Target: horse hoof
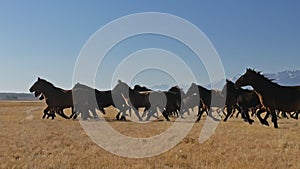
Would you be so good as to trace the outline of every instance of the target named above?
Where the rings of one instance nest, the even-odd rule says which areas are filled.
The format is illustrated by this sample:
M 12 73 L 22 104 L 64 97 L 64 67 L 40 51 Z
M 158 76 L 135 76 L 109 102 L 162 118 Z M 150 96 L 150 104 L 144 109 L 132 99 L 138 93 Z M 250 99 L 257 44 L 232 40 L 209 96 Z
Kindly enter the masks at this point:
M 120 120 L 122 121 L 126 121 L 126 118 L 123 116 L 121 116 Z
M 269 126 L 269 123 L 266 121 L 262 121 L 262 124 L 268 126 Z

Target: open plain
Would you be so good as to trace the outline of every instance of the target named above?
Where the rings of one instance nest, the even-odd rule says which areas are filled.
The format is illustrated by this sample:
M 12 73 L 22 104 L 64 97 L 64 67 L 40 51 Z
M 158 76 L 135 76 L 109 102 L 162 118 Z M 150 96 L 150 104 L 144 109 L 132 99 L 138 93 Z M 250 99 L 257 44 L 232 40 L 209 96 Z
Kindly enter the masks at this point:
M 275 129 L 271 127 L 262 126 L 254 116 L 255 123 L 251 125 L 244 122 L 239 118 L 232 118 L 225 122 L 221 121 L 213 135 L 205 142 L 201 144 L 197 141 L 204 122 L 205 116 L 200 122 L 195 124 L 187 136 L 176 146 L 170 150 L 160 155 L 148 158 L 136 159 L 117 156 L 106 151 L 95 144 L 85 133 L 78 120 L 70 120 L 64 119 L 58 116 L 53 120 L 47 119 L 41 119 L 43 110 L 46 106 L 44 102 L 30 102 L 2 101 L 0 104 L 0 168 L 50 168 L 123 168 L 194 168 L 270 168 L 274 169 L 293 168 L 300 168 L 300 122 L 293 119 L 279 119 L 279 129 Z M 148 137 L 161 133 L 171 126 L 173 122 L 167 122 L 159 120 L 144 124 L 127 121 L 126 122 L 113 120 L 117 110 L 113 108 L 108 108 L 105 117 L 111 126 L 123 134 L 134 137 Z M 70 110 L 66 110 L 66 114 L 70 115 Z

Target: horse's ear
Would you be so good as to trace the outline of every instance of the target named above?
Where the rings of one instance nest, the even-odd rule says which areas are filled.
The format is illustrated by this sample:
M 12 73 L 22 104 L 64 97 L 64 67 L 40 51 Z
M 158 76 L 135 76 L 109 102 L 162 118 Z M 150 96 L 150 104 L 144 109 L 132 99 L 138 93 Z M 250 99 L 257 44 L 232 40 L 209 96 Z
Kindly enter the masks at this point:
M 122 83 L 122 81 L 120 80 L 118 80 L 118 83 Z
M 38 80 L 40 80 L 40 77 L 38 77 Z

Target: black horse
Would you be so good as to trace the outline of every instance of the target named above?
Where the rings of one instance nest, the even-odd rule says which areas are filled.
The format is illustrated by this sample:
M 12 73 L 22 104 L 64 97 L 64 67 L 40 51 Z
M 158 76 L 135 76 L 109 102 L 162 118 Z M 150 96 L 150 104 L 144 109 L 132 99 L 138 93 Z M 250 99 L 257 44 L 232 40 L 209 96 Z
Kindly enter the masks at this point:
M 295 112 L 300 110 L 300 86 L 282 86 L 265 77 L 259 72 L 257 72 L 251 69 L 247 69 L 246 73 L 243 75 L 236 81 L 235 86 L 237 88 L 244 86 L 251 85 L 254 89 L 258 95 L 262 108 L 256 113 L 259 119 L 262 124 L 269 125 L 266 120 L 271 113 L 272 119 L 273 124 L 274 122 L 274 128 L 278 128 L 276 110 L 287 112 Z M 268 113 L 263 120 L 260 115 L 263 111 Z
M 96 109 L 100 110 L 103 114 L 107 114 L 106 113 L 104 108 L 111 106 L 112 106 L 121 110 L 117 113 L 116 118 L 118 120 L 126 120 L 125 116 L 122 114 L 120 118 L 120 114 L 127 111 L 129 107 L 123 106 L 125 105 L 119 106 L 115 106 L 119 104 L 114 104 L 114 100 L 112 96 L 111 90 L 104 91 L 100 91 L 96 89 L 94 89 L 88 86 L 78 83 L 73 87 L 73 95 L 77 97 L 75 98 L 74 96 L 74 102 L 75 108 L 77 107 L 81 107 L 86 111 L 90 110 L 93 114 L 93 116 L 97 118 L 97 113 L 96 115 L 95 109 Z M 76 118 L 76 114 L 73 114 L 73 118 Z M 118 103 L 117 100 L 116 103 Z
M 30 92 L 34 92 L 36 97 L 40 97 L 40 99 L 45 99 L 47 105 L 48 105 L 44 110 L 44 114 L 42 118 L 46 118 L 46 115 L 50 116 L 55 117 L 54 112 L 58 113 L 58 114 L 64 118 L 68 119 L 70 117 L 66 116 L 63 112 L 63 109 L 68 108 L 72 108 L 72 112 L 74 111 L 73 110 L 72 90 L 66 90 L 56 87 L 51 83 L 43 79 L 39 78 L 38 79 L 29 89 Z
M 170 111 L 177 110 L 179 106 L 180 108 L 180 94 L 179 96 L 176 92 L 172 92 L 166 91 L 165 92 L 159 91 L 154 91 L 142 92 L 136 91 L 132 89 L 125 83 L 119 80 L 117 85 L 116 85 L 112 91 L 117 96 L 123 96 L 124 98 L 133 109 L 134 109 L 135 113 L 141 122 L 142 119 L 139 114 L 138 108 L 145 107 L 144 112 L 148 111 L 147 117 L 146 120 L 149 120 L 153 113 L 157 111 L 157 108 L 163 114 L 164 118 L 168 121 L 170 121 L 168 112 L 169 113 Z
M 217 119 L 213 117 L 210 110 L 212 106 L 221 108 L 225 106 L 225 98 L 222 94 L 221 92 L 214 90 L 210 90 L 203 87 L 194 83 L 193 82 L 185 94 L 188 96 L 196 95 L 200 98 L 196 100 L 199 100 L 198 113 L 198 117 L 196 121 L 199 121 L 201 118 L 203 113 L 206 112 L 215 120 L 217 120 Z
M 234 83 L 228 80 L 226 80 L 226 84 L 223 88 L 222 92 L 224 95 L 226 94 L 226 103 L 225 103 L 227 107 L 227 114 L 224 120 L 225 122 L 233 113 L 234 108 L 238 108 L 238 110 L 242 113 L 242 117 L 243 117 L 245 121 L 249 122 L 251 125 L 254 121 L 250 118 L 249 114 L 249 110 L 251 110 L 254 108 L 259 108 L 260 104 L 259 99 L 255 92 L 256 91 L 239 88 L 238 89 L 234 87 Z M 227 91 L 225 94 L 225 90 L 227 90 Z

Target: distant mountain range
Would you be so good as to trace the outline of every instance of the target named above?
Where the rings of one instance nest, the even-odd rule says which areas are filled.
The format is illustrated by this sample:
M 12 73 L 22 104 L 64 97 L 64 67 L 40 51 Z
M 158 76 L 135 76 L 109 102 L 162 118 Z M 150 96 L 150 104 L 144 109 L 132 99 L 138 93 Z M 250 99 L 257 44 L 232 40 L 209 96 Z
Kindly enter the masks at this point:
M 17 100 L 28 101 L 37 100 L 37 98 L 35 98 L 33 94 L 29 93 L 0 93 L 0 100 Z

